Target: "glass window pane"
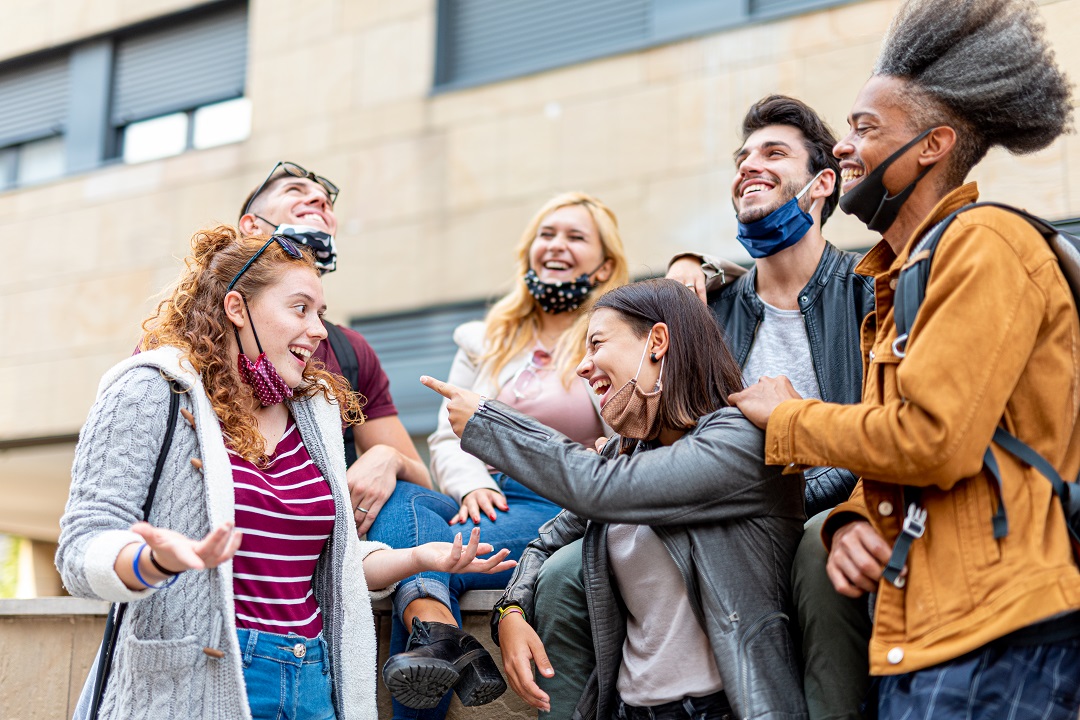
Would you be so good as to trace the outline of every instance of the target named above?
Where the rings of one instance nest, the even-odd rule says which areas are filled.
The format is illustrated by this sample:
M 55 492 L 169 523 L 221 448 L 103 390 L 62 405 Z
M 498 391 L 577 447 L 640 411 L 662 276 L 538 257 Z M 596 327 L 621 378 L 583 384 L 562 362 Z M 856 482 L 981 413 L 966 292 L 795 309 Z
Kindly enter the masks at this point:
M 27 143 L 19 146 L 19 154 L 16 183 L 21 186 L 55 179 L 63 176 L 65 171 L 65 148 L 63 135 Z
M 246 97 L 200 107 L 194 113 L 193 147 L 197 149 L 208 148 L 244 140 L 249 137 L 251 126 L 251 103 Z
M 125 127 L 123 133 L 123 159 L 125 163 L 135 163 L 177 155 L 183 152 L 187 146 L 188 118 L 186 113 L 177 113 L 149 120 L 133 123 Z
M 0 191 L 14 187 L 16 179 L 16 174 L 18 151 L 18 146 L 6 147 L 0 150 Z

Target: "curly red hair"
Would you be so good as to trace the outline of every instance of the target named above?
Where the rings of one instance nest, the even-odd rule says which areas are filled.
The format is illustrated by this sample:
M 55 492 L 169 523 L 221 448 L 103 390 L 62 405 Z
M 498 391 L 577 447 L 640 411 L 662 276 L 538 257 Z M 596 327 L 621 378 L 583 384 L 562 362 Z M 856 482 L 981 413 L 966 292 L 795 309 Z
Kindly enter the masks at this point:
M 185 266 L 178 281 L 143 324 L 144 336 L 139 349 L 148 350 L 163 346 L 176 346 L 199 374 L 230 445 L 239 455 L 256 464 L 266 464 L 265 440 L 249 407 L 258 405 L 252 389 L 241 381 L 228 353 L 231 324 L 225 317 L 224 300 L 228 284 L 244 265 L 268 240 L 269 236 L 244 236 L 233 226 L 220 225 L 197 232 L 191 239 L 192 254 L 185 259 Z M 361 408 L 366 400 L 351 388 L 344 378 L 328 371 L 318 361 L 309 362 L 303 373 L 304 382 L 294 390 L 294 396 L 305 397 L 321 392 L 328 401 L 337 402 L 344 425 L 359 425 L 365 420 Z M 318 275 L 311 253 L 302 247 L 302 258 L 293 258 L 273 242 L 233 287 L 249 300 L 280 279 L 283 270 L 292 265 L 303 265 Z

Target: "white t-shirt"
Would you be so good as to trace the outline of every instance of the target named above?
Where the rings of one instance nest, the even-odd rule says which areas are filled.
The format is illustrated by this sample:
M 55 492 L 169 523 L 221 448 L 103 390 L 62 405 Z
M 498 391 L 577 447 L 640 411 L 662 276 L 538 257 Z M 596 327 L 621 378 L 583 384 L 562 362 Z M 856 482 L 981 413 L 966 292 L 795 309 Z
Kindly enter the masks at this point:
M 787 376 L 798 393 L 804 398 L 821 399 L 818 382 L 814 368 L 805 323 L 801 311 L 780 309 L 763 302 L 765 312 L 759 326 L 743 371 L 744 382 L 748 385 L 755 384 L 761 376 L 775 377 L 781 375 Z

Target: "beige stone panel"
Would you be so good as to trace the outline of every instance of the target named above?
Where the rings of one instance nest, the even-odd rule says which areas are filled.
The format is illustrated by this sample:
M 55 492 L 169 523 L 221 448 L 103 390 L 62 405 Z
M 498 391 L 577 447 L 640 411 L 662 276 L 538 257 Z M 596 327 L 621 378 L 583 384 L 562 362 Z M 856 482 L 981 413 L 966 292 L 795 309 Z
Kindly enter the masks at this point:
M 1052 219 L 1067 217 L 1068 200 L 1064 183 L 1066 175 L 1065 143 L 1059 139 L 1048 148 L 1035 154 L 1021 157 L 1012 156 L 1000 148 L 993 148 L 982 162 L 973 169 L 968 179 L 978 181 L 982 199 L 1009 203 L 1025 208 L 1035 214 Z
M 434 49 L 434 19 L 432 15 L 423 15 L 413 18 L 379 25 L 358 35 L 358 69 L 354 103 L 365 107 L 391 102 L 399 102 L 405 99 L 425 96 L 429 91 L 432 80 Z
M 93 348 L 85 352 L 36 350 L 32 353 L 22 353 L 14 363 L 5 358 L 0 369 L 0 437 L 13 438 L 44 436 L 76 432 L 82 425 L 93 402 L 98 384 L 105 371 L 134 351 L 136 336 L 121 345 L 115 343 L 107 349 Z M 33 338 L 27 335 L 18 336 L 4 335 L 8 337 Z
M 812 106 L 830 126 L 839 137 L 845 134 L 847 129 L 846 119 L 859 91 L 870 76 L 878 50 L 879 42 L 875 41 L 840 47 L 804 58 L 806 67 L 800 81 L 801 86 L 795 94 Z
M 446 204 L 454 211 L 483 205 L 498 197 L 503 187 L 504 137 L 502 122 L 478 122 L 449 129 L 446 135 Z
M 640 54 L 631 53 L 601 59 L 478 87 L 441 93 L 432 98 L 432 123 L 439 127 L 521 110 L 550 107 L 560 111 L 575 102 L 609 96 L 625 88 L 638 86 L 644 81 Z
M 619 131 L 614 126 L 623 121 L 615 114 L 616 100 L 605 97 L 564 105 L 559 123 L 558 181 L 562 187 L 587 187 L 608 182 L 619 177 L 616 136 Z
M 504 141 L 502 162 L 503 180 L 501 191 L 509 195 L 554 193 L 556 189 L 555 172 L 555 159 L 558 136 L 556 119 L 539 112 L 534 112 L 508 117 L 502 127 Z
M 334 26 L 348 31 L 365 29 L 389 22 L 404 19 L 410 19 L 420 16 L 435 16 L 435 0 L 396 0 L 390 3 L 383 0 L 347 0 L 336 4 L 336 15 L 338 19 Z
M 515 272 L 515 249 L 525 227 L 543 201 L 530 200 L 503 204 L 476 212 L 456 215 L 448 220 L 444 230 L 426 248 L 429 253 L 428 259 L 419 270 L 424 276 L 424 290 L 420 304 L 438 304 L 500 295 L 509 289 Z
M 665 85 L 657 87 L 650 87 L 615 98 L 612 102 L 615 163 L 619 176 L 628 177 L 646 176 L 663 172 L 671 164 L 671 133 L 673 122 L 672 104 L 673 92 Z
M 1074 134 L 1065 136 L 1062 141 L 1064 148 L 1064 172 L 1062 194 L 1066 199 L 1066 205 L 1063 212 L 1066 217 L 1080 217 L 1080 137 Z
M 810 57 L 844 46 L 869 42 L 879 44 L 899 4 L 898 0 L 865 0 L 861 2 L 850 3 L 822 11 L 801 14 L 783 22 L 791 28 L 788 37 L 790 43 L 789 52 L 799 58 Z
M 705 37 L 698 41 L 702 43 L 706 71 L 714 71 L 727 68 L 731 69 L 777 62 L 788 57 L 791 44 L 791 24 L 786 22 L 745 25 Z
M 445 140 L 437 135 L 388 141 L 355 153 L 351 157 L 352 171 L 342 187 L 349 187 L 349 206 L 354 207 L 365 228 L 383 225 L 397 219 L 411 218 L 434 211 L 442 205 L 442 193 L 444 188 Z
M 687 78 L 691 78 L 701 73 L 705 65 L 705 44 L 698 38 L 664 45 L 644 51 L 641 57 L 644 80 L 649 83 L 672 82 Z
M 338 28 L 336 21 L 338 1 L 334 0 L 310 0 L 306 2 L 292 2 L 288 0 L 256 0 L 251 4 L 255 11 L 253 28 L 257 30 L 260 42 L 275 44 L 280 50 L 301 49 L 310 56 L 313 66 L 325 66 L 333 56 L 321 51 L 328 40 L 333 41 Z
M 330 146 L 339 152 L 349 150 L 361 145 L 420 134 L 425 127 L 428 113 L 427 101 L 418 97 L 397 102 L 333 113 L 328 118 L 330 125 Z
M 405 309 L 439 302 L 438 298 L 432 299 L 427 286 L 441 270 L 438 261 L 445 231 L 434 221 L 422 221 L 367 231 L 351 242 L 342 242 L 339 247 L 339 269 L 324 279 L 329 317 L 336 321 Z
M 0 506 L 0 532 L 43 541 L 54 541 L 58 538 L 59 522 L 68 496 L 75 444 L 70 443 L 6 450 L 0 454 L 0 489 L 6 501 Z M 5 434 L 5 439 L 22 432 L 17 427 L 14 433 Z M 78 430 L 77 425 L 70 430 Z
M 170 13 L 206 4 L 212 0 L 36 0 L 32 2 L 17 0 L 3 0 L 0 6 L 0 60 L 15 57 L 48 47 L 62 44 Z
M 731 75 L 727 73 L 717 73 L 699 77 L 692 77 L 673 86 L 673 111 L 671 137 L 671 169 L 681 171 L 698 170 L 711 166 L 726 167 L 730 165 L 730 157 L 737 143 L 736 126 L 742 115 L 731 104 Z
M 707 201 L 707 173 L 696 173 L 669 177 L 646 183 L 643 187 L 640 216 L 624 225 L 623 234 L 628 253 L 637 271 L 634 275 L 647 274 L 663 274 L 671 256 L 680 251 L 700 249 L 706 244 L 715 206 Z

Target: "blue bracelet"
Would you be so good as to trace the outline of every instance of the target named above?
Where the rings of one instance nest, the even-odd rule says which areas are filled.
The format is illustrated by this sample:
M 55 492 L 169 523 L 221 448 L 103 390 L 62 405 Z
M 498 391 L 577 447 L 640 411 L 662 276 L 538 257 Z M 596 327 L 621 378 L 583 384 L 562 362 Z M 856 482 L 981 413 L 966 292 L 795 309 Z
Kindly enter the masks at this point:
M 133 562 L 133 571 L 137 579 L 148 589 L 164 589 L 170 587 L 179 578 L 179 573 L 169 579 L 158 585 L 154 585 L 146 581 L 142 576 L 139 570 L 139 562 L 143 549 L 147 548 L 147 543 L 144 542 L 138 549 Z

